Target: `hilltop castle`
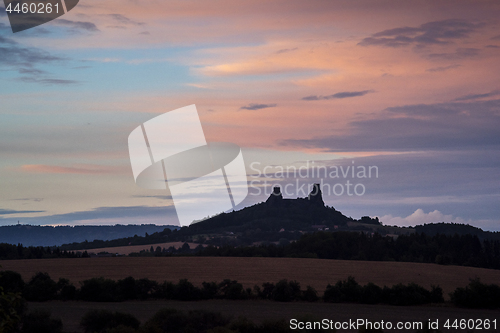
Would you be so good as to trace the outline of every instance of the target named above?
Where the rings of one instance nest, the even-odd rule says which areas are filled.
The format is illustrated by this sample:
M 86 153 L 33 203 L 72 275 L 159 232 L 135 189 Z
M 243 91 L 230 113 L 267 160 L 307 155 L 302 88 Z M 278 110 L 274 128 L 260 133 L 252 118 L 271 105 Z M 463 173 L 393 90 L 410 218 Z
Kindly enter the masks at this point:
M 320 184 L 314 184 L 312 190 L 306 198 L 284 199 L 279 186 L 274 187 L 273 191 L 269 197 L 266 201 L 266 204 L 276 206 L 288 206 L 292 204 L 296 205 L 301 203 L 324 207 L 325 205 L 323 200 L 321 191 Z

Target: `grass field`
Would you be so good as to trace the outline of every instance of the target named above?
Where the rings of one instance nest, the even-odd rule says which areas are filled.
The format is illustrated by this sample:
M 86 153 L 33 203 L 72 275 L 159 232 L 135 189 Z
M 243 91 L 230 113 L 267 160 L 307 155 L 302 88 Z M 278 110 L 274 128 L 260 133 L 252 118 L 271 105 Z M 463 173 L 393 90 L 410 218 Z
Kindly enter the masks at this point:
M 291 258 L 254 258 L 215 257 L 112 257 L 108 258 L 55 259 L 14 260 L 0 261 L 1 269 L 17 271 L 28 281 L 36 272 L 47 272 L 55 280 L 61 277 L 67 278 L 78 287 L 80 281 L 94 277 L 104 277 L 116 280 L 130 276 L 137 278 L 147 278 L 161 282 L 166 280 L 175 282 L 185 277 L 194 284 L 199 285 L 204 281 L 220 282 L 224 279 L 233 279 L 248 287 L 265 282 L 276 282 L 281 279 L 296 280 L 304 287 L 311 284 L 321 295 L 328 283 L 332 284 L 351 275 L 361 284 L 372 282 L 380 286 L 414 282 L 427 288 L 433 285 L 439 285 L 443 288 L 445 299 L 454 288 L 466 286 L 471 278 L 479 277 L 484 283 L 500 283 L 500 270 L 431 264 L 392 262 L 349 261 L 337 260 Z
M 65 302 L 29 303 L 29 310 L 44 309 L 51 311 L 53 317 L 62 319 L 65 332 L 82 332 L 79 323 L 82 315 L 92 309 L 104 309 L 123 312 L 132 314 L 143 323 L 159 310 L 163 308 L 173 308 L 184 311 L 201 309 L 219 312 L 232 317 L 244 316 L 255 322 L 260 322 L 265 319 L 285 319 L 286 321 L 306 315 L 313 316 L 313 320 L 327 319 L 342 322 L 351 320 L 364 319 L 374 322 L 384 320 L 384 322 L 391 321 L 395 325 L 398 321 L 405 322 L 422 322 L 439 320 L 441 332 L 457 332 L 461 330 L 443 330 L 442 326 L 447 319 L 488 319 L 492 320 L 496 318 L 498 323 L 500 311 L 490 310 L 478 310 L 462 309 L 446 306 L 420 306 L 400 307 L 385 305 L 344 304 L 320 303 L 306 303 L 302 302 L 284 303 L 269 301 L 244 301 L 210 300 L 208 301 L 189 302 L 173 301 L 143 301 L 115 303 Z M 384 332 L 415 332 L 415 330 L 406 330 L 402 331 L 394 330 Z M 338 332 L 358 332 L 355 330 L 342 330 Z

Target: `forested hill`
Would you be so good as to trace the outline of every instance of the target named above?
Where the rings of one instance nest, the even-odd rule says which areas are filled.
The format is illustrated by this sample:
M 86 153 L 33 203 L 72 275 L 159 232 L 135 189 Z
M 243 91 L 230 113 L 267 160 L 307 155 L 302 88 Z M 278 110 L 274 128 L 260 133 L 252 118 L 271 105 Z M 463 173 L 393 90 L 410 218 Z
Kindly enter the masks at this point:
M 63 244 L 70 243 L 98 240 L 111 240 L 121 238 L 131 237 L 135 235 L 142 236 L 162 231 L 166 228 L 176 229 L 176 226 L 157 226 L 152 224 L 142 225 L 125 225 L 103 226 L 40 226 L 26 225 L 0 226 L 0 243 L 18 244 L 20 243 L 26 246 L 59 246 Z
M 287 231 L 312 231 L 318 228 L 325 228 L 334 229 L 335 227 L 346 226 L 348 222 L 360 222 L 366 224 L 380 225 L 378 218 L 363 217 L 359 220 L 354 219 L 346 216 L 332 207 L 325 206 L 319 184 L 315 184 L 310 194 L 306 198 L 284 199 L 279 187 L 275 187 L 273 192 L 266 201 L 241 210 L 215 216 L 209 219 L 190 225 L 189 229 L 191 233 L 209 233 L 225 231 L 238 232 L 243 232 L 247 230 L 276 231 L 283 229 Z
M 454 223 L 433 223 L 415 226 L 416 232 L 420 233 L 424 233 L 431 236 L 438 234 L 453 235 L 470 235 L 477 236 L 481 240 L 500 240 L 500 232 L 496 232 L 484 231 L 482 229 L 469 225 Z

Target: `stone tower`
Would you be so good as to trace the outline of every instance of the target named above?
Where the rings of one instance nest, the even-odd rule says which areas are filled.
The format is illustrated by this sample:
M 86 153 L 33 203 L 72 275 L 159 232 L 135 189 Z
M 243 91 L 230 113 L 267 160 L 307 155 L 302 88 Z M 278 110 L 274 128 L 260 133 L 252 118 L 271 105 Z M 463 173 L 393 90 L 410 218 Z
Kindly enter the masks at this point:
M 309 193 L 308 199 L 311 203 L 311 204 L 323 206 L 325 205 L 323 200 L 322 198 L 322 194 L 320 184 L 314 184 L 313 188 L 310 194 Z

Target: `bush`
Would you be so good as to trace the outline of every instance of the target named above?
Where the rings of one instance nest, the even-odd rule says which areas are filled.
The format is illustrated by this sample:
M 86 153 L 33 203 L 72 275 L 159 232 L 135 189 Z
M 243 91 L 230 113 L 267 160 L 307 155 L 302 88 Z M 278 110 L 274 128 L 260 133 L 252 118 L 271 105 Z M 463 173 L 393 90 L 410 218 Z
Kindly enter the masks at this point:
M 121 280 L 118 280 L 116 284 L 117 299 L 124 300 L 134 300 L 138 298 L 136 284 L 136 280 L 132 277 L 130 276 L 126 278 Z
M 431 287 L 430 298 L 430 302 L 433 303 L 444 303 L 443 291 L 441 287 L 432 285 Z
M 217 295 L 219 291 L 219 287 L 218 287 L 217 283 L 213 282 L 203 282 L 202 285 L 201 293 L 203 299 L 214 299 Z
M 366 285 L 362 287 L 361 294 L 360 302 L 362 303 L 369 304 L 376 304 L 381 302 L 382 300 L 382 288 L 370 282 Z
M 244 290 L 243 285 L 234 280 L 226 279 L 219 284 L 219 289 L 223 298 L 228 299 L 245 299 L 249 297 L 248 293 Z
M 317 294 L 317 292 L 313 287 L 309 286 L 307 286 L 305 291 L 303 291 L 302 298 L 302 300 L 310 302 L 315 302 L 319 300 L 319 298 Z
M 412 305 L 417 305 L 429 303 L 431 302 L 431 295 L 429 291 L 422 287 L 414 283 L 411 283 L 407 285 L 400 284 L 394 285 L 392 288 L 384 287 L 382 294 L 383 302 L 388 304 L 395 305 L 401 305 L 405 306 Z
M 272 298 L 272 294 L 275 287 L 276 286 L 272 283 L 267 282 L 262 284 L 262 290 L 256 286 L 257 287 L 256 290 L 258 294 L 259 297 L 263 299 L 270 299 Z
M 361 298 L 362 290 L 361 286 L 355 281 L 354 277 L 349 276 L 347 280 L 342 281 L 338 281 L 334 286 L 328 285 L 324 293 L 323 297 L 324 301 L 329 302 L 359 302 Z
M 489 285 L 481 283 L 479 279 L 475 279 L 470 281 L 469 285 L 464 288 L 457 288 L 454 292 L 450 294 L 451 300 L 456 306 L 468 308 L 491 308 L 491 309 L 500 307 L 500 286 L 492 284 Z
M 140 321 L 133 316 L 129 314 L 117 312 L 113 312 L 106 310 L 91 310 L 84 315 L 81 320 L 80 324 L 84 330 L 85 333 L 106 333 L 110 330 L 122 326 L 127 327 L 136 330 L 140 327 Z
M 18 293 L 22 292 L 25 286 L 25 283 L 19 273 L 12 271 L 2 271 L 0 274 L 0 287 L 3 287 L 4 292 L 7 292 Z
M 200 300 L 201 298 L 201 289 L 197 288 L 190 282 L 186 279 L 181 279 L 177 285 L 175 286 L 174 293 L 174 299 L 179 300 L 185 301 Z
M 19 326 L 21 322 L 21 317 L 25 310 L 26 304 L 19 293 L 10 293 L 12 292 L 5 293 L 0 286 L 0 332 L 14 332 L 18 331 Z
M 74 300 L 76 297 L 76 288 L 74 285 L 70 284 L 69 280 L 64 278 L 60 278 L 57 284 L 57 285 L 59 292 L 59 299 L 60 299 L 64 301 L 70 300 Z
M 117 292 L 117 284 L 115 281 L 101 277 L 99 278 L 94 278 L 86 280 L 81 283 L 81 287 L 79 293 L 79 298 L 86 301 L 107 302 L 112 302 L 120 300 L 119 296 Z
M 22 322 L 22 333 L 58 333 L 62 332 L 63 325 L 60 319 L 52 319 L 49 311 L 41 310 L 30 313 L 23 317 Z
M 164 299 L 174 299 L 174 296 L 176 287 L 174 283 L 165 281 L 162 284 L 158 286 L 157 290 L 154 295 L 159 298 Z
M 146 299 L 155 295 L 159 287 L 158 283 L 155 281 L 150 280 L 146 278 L 136 280 L 136 294 L 139 299 Z
M 35 274 L 29 282 L 24 288 L 23 295 L 27 301 L 34 301 L 41 302 L 50 300 L 55 299 L 58 288 L 57 283 L 51 279 L 47 273 L 38 272 L 40 273 Z
M 272 299 L 276 301 L 284 302 L 288 302 L 300 299 L 301 297 L 301 293 L 300 284 L 294 280 L 289 282 L 285 279 L 278 282 L 275 286 L 272 292 Z

